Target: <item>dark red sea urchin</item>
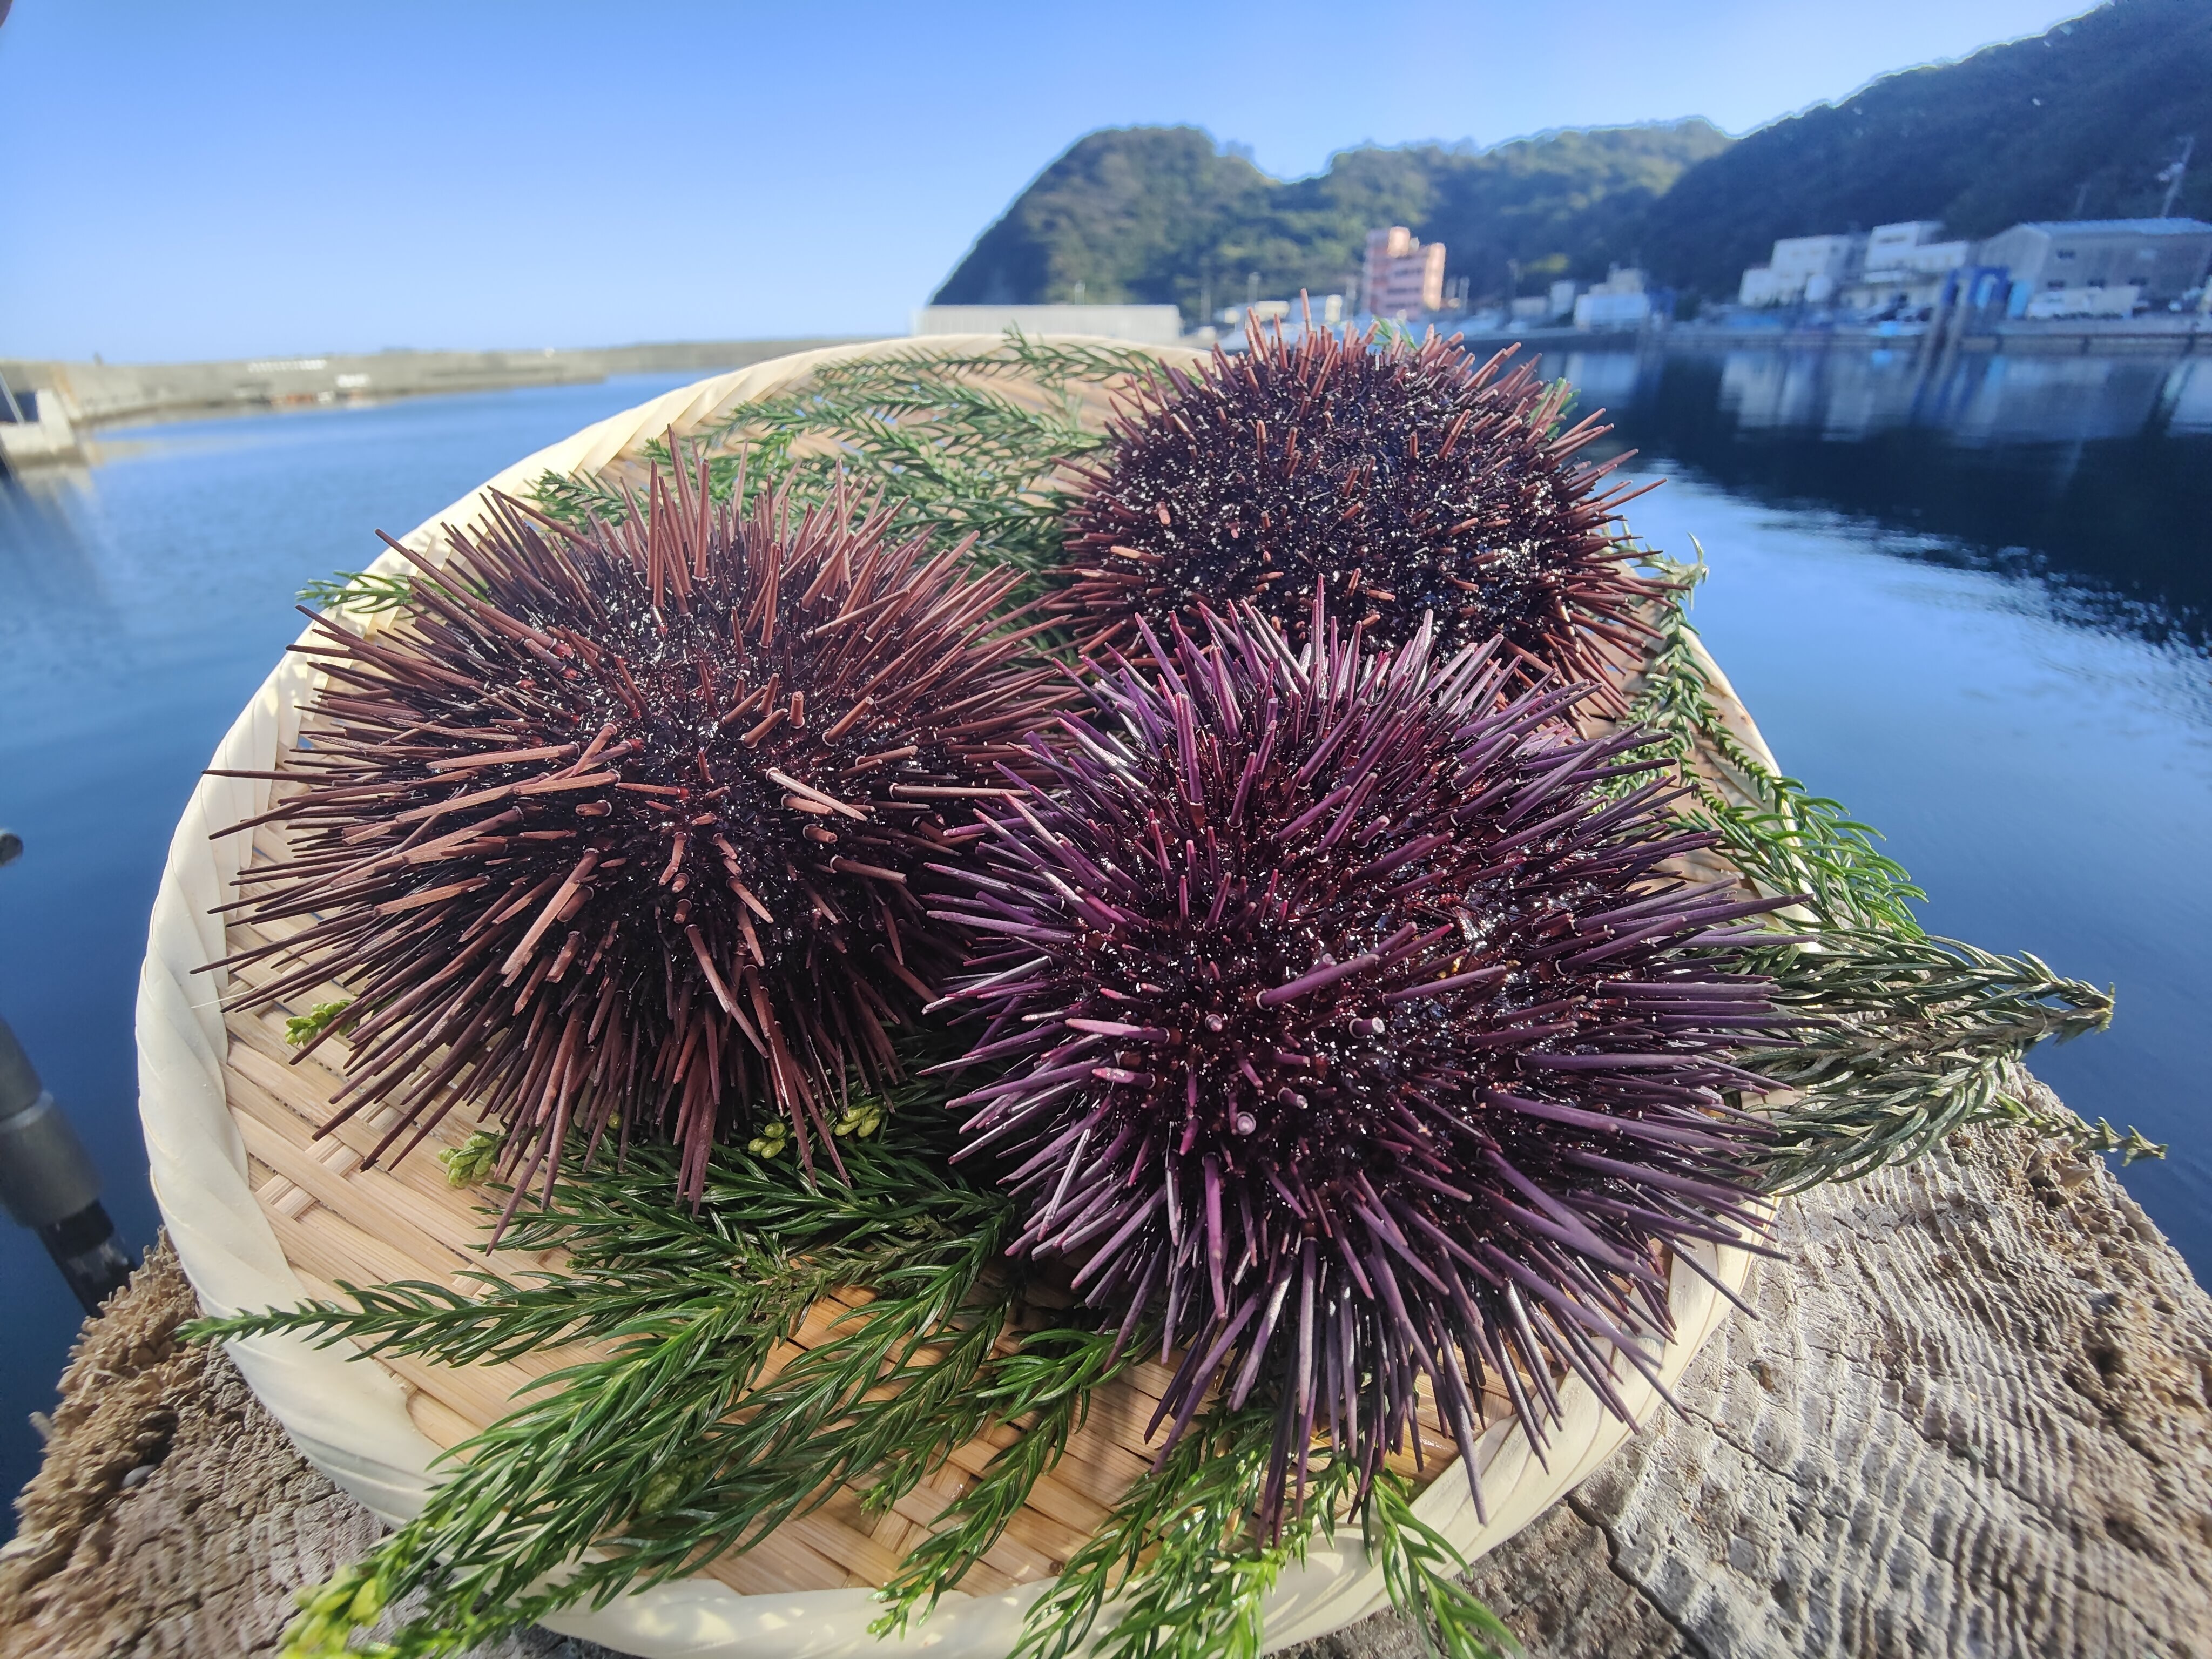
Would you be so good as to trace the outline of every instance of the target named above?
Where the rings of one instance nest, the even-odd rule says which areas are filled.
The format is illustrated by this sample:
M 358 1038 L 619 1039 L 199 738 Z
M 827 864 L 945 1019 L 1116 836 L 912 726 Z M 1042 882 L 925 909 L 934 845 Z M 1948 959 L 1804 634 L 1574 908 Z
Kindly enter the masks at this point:
M 972 897 L 932 911 L 988 941 L 947 1002 L 988 1018 L 968 1060 L 1012 1067 L 961 1099 L 972 1152 L 990 1146 L 1029 1209 L 1016 1250 L 1069 1259 L 1079 1294 L 1183 1355 L 1159 1410 L 1173 1443 L 1217 1381 L 1237 1406 L 1260 1387 L 1279 1404 L 1267 1521 L 1298 1490 L 1317 1422 L 1368 1475 L 1407 1438 L 1424 1375 L 1469 1462 L 1484 1381 L 1505 1390 L 1538 1446 L 1556 1407 L 1554 1367 L 1577 1373 L 1625 1415 L 1607 1371 L 1607 1342 L 1669 1328 L 1661 1246 L 1738 1236 L 1753 1224 L 1746 1158 L 1763 1131 L 1723 1096 L 1764 1086 L 1729 1056 L 1778 1024 L 1760 981 L 1735 967 L 1733 923 L 1771 907 L 1662 872 L 1660 865 L 1711 842 L 1669 822 L 1667 787 L 1621 760 L 1638 734 L 1578 740 L 1557 719 L 1587 688 L 1537 690 L 1502 705 L 1496 647 L 1470 648 L 1439 666 L 1422 630 L 1393 653 L 1363 655 L 1316 612 L 1301 653 L 1256 615 L 1216 621 L 1203 649 L 1184 636 L 1097 677 L 1095 714 L 1030 740 L 1052 784 L 1018 798 L 970 863 Z
M 1596 488 L 1622 458 L 1592 466 L 1574 461 L 1577 452 L 1607 430 L 1596 415 L 1555 434 L 1567 391 L 1537 380 L 1533 362 L 1506 369 L 1506 352 L 1479 363 L 1455 340 L 1351 337 L 1309 325 L 1294 346 L 1255 326 L 1249 351 L 1141 383 L 1111 423 L 1114 441 L 1091 468 L 1068 517 L 1067 551 L 1076 575 L 1064 603 L 1075 626 L 1090 638 L 1116 637 L 1133 617 L 1154 623 L 1249 600 L 1295 640 L 1319 588 L 1336 614 L 1364 620 L 1370 642 L 1401 645 L 1430 617 L 1444 651 L 1502 635 L 1510 664 L 1596 683 L 1610 702 L 1606 657 L 1640 652 L 1647 631 L 1637 609 L 1656 588 L 1632 573 L 1611 525 L 1632 491 Z
M 362 640 L 325 617 L 317 654 L 329 680 L 281 777 L 309 786 L 265 815 L 290 827 L 289 857 L 244 877 L 257 894 L 228 908 L 275 933 L 312 915 L 305 928 L 228 959 L 306 955 L 243 1001 L 266 1006 L 336 976 L 357 993 L 350 1063 L 331 1125 L 385 1104 L 398 1110 L 374 1156 L 412 1130 L 403 1155 L 459 1099 L 509 1127 L 502 1158 L 519 1194 L 542 1165 L 549 1186 L 572 1125 L 597 1144 L 612 1120 L 680 1143 L 683 1193 L 696 1197 L 713 1139 L 764 1099 L 787 1115 L 808 1157 L 851 1070 L 866 1080 L 895 1068 L 885 1028 L 929 996 L 953 956 L 908 882 L 957 838 L 947 814 L 992 785 L 1028 730 L 1060 701 L 996 616 L 1015 576 L 975 571 L 962 550 L 884 539 L 889 514 L 711 506 L 700 480 L 654 477 L 647 515 L 576 533 L 499 500 L 487 528 L 453 535 L 450 563 L 415 583 L 402 626 Z

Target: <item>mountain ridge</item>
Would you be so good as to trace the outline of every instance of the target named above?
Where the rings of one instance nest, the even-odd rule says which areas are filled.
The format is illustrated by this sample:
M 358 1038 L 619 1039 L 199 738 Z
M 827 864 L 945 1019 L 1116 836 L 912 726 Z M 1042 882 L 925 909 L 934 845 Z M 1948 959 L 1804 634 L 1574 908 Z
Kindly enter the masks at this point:
M 1557 131 L 1477 150 L 1437 144 L 1340 150 L 1322 173 L 1282 181 L 1263 173 L 1243 153 L 1194 127 L 1116 127 L 1085 135 L 1043 170 L 975 244 L 934 297 L 939 304 L 1068 301 L 1177 302 L 1189 317 L 1246 299 L 1255 271 L 1261 293 L 1340 291 L 1359 266 L 1369 228 L 1401 222 L 1452 247 L 1453 276 L 1504 284 L 1515 259 L 1526 283 L 1578 263 L 1602 269 L 1611 241 L 1683 172 L 1731 142 L 1709 122 L 1692 118 L 1675 122 Z
M 2174 210 L 2212 218 L 2212 6 L 2201 0 L 2114 0 L 2039 34 L 1994 45 L 1954 61 L 1899 70 L 1733 139 L 1703 118 L 1549 131 L 1481 149 L 1433 143 L 1340 150 L 1319 174 L 1273 179 L 1243 149 L 1190 126 L 1109 128 L 1084 136 L 1042 170 L 973 245 L 935 295 L 939 303 L 1066 301 L 1176 302 L 1188 319 L 1249 298 L 1343 290 L 1359 264 L 1367 229 L 1396 222 L 1448 247 L 1447 280 L 1465 279 L 1474 300 L 1537 292 L 1549 276 L 1601 277 L 1611 264 L 1642 264 L 1695 301 L 1732 296 L 1741 269 L 1765 261 L 1774 240 L 1908 219 L 1942 219 L 1954 235 L 1982 237 L 2019 220 L 2155 213 L 2165 189 L 2156 175 L 2192 135 L 2198 151 Z

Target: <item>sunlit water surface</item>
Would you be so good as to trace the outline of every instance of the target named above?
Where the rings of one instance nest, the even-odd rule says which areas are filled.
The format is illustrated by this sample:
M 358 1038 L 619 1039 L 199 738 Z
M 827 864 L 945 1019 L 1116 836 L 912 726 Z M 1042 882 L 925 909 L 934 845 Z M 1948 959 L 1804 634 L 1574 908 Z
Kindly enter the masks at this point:
M 2212 1260 L 2203 1010 L 2212 1002 L 2212 702 L 2204 647 L 2212 604 L 2212 363 L 1972 361 L 1936 368 L 1864 350 L 1808 356 L 1762 352 L 1688 356 L 1565 354 L 1546 363 L 1613 411 L 1638 475 L 1673 480 L 1632 509 L 1638 533 L 1682 557 L 1699 541 L 1712 568 L 1693 614 L 1786 768 L 1887 832 L 1889 848 L 1929 891 L 1929 925 L 1999 951 L 2032 950 L 2063 972 L 2119 987 L 2119 1016 L 2110 1033 L 2035 1054 L 2035 1067 L 2077 1109 L 2174 1143 L 2172 1160 L 2127 1170 L 2127 1183 L 2203 1276 Z M 305 580 L 374 558 L 373 528 L 403 532 L 526 453 L 682 380 L 652 378 L 109 432 L 96 465 L 0 489 L 0 821 L 24 835 L 27 855 L 0 876 L 0 1006 L 102 1163 L 110 1209 L 134 1246 L 156 1226 L 137 1131 L 131 1015 L 145 923 L 172 828 L 206 756 L 301 623 L 290 598 Z M 0 1486 L 12 1491 L 36 1465 L 28 1412 L 47 1408 L 78 1314 L 31 1236 L 0 1227 L 0 1321 L 15 1334 L 0 1372 Z

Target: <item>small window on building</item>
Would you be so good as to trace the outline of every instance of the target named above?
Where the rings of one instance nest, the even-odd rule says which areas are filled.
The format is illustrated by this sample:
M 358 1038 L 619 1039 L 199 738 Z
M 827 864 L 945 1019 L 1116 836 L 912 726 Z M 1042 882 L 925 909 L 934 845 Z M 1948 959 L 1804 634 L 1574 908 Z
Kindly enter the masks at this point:
M 2070 260 L 2075 258 L 2077 251 L 2071 249 L 2061 249 L 2057 252 L 2055 257 L 2061 260 Z

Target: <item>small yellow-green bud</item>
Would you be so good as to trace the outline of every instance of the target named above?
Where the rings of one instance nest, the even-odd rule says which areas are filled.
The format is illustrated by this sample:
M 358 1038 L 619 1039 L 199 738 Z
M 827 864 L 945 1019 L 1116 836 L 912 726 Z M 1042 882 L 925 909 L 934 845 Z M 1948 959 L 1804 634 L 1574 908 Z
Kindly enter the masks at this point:
M 335 1024 L 351 1024 L 351 1019 L 342 1019 L 352 1005 L 350 1000 L 319 1003 L 307 1015 L 288 1018 L 286 1024 L 285 1039 L 288 1044 L 296 1048 L 306 1044 Z
M 372 1625 L 384 1608 L 385 1598 L 381 1584 L 373 1577 L 363 1583 L 353 1596 L 347 1614 L 356 1626 Z
M 649 1516 L 659 1514 L 674 1503 L 681 1492 L 684 1480 L 679 1472 L 665 1468 L 647 1481 L 641 1495 L 638 1509 L 639 1515 Z
M 491 1171 L 504 1139 L 504 1132 L 480 1129 L 473 1132 L 461 1146 L 440 1152 L 437 1158 L 446 1171 L 449 1186 L 459 1188 L 473 1186 Z

